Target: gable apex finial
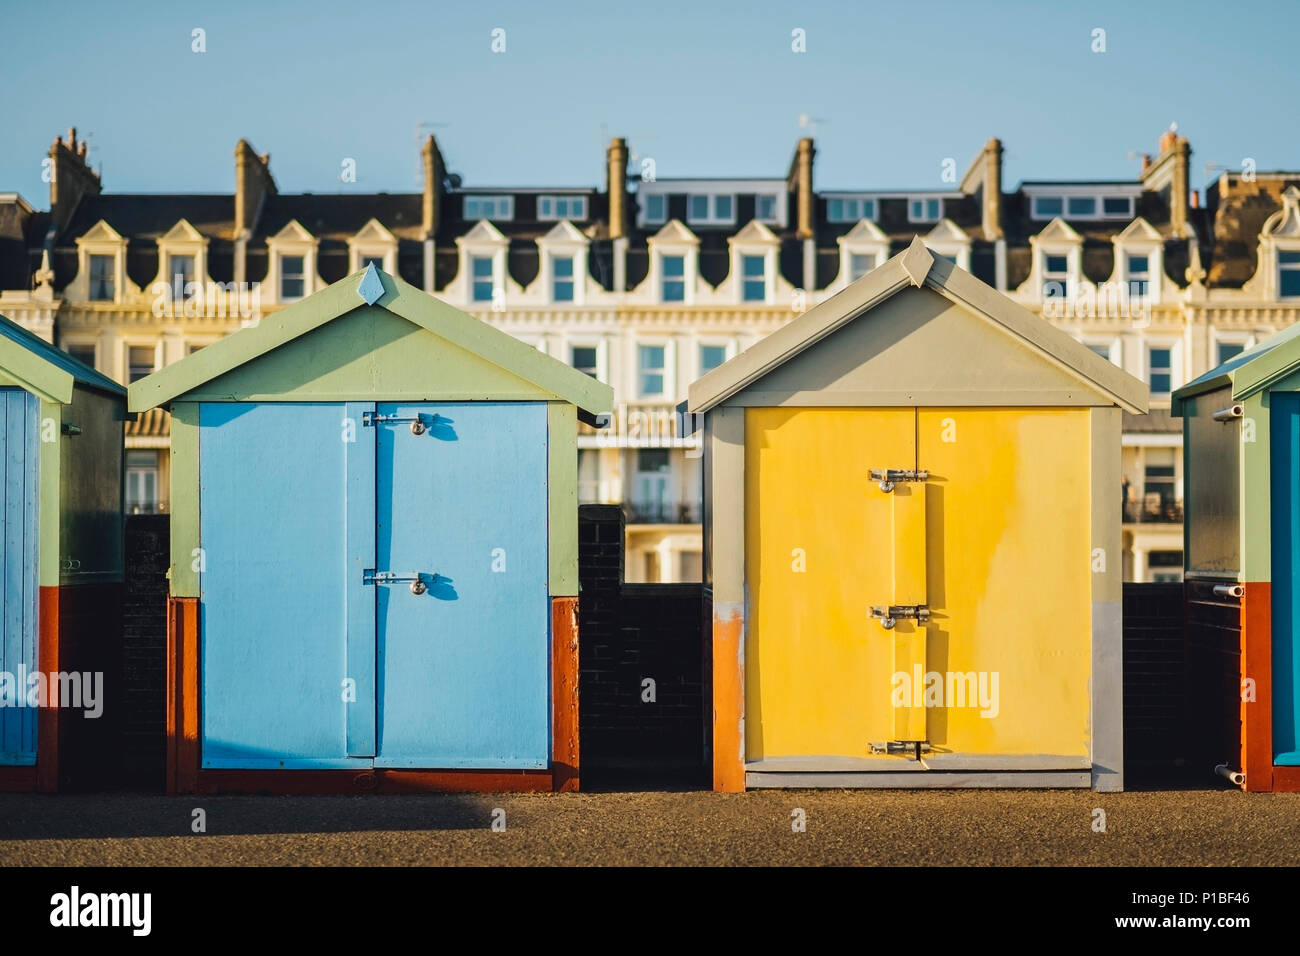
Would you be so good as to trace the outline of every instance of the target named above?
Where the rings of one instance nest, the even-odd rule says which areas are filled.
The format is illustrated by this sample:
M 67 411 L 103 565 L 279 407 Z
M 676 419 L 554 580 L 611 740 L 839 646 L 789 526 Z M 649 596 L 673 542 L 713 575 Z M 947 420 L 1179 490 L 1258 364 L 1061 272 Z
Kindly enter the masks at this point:
M 904 269 L 916 287 L 921 287 L 929 273 L 935 259 L 919 235 L 914 237 L 909 247 L 904 253 L 901 261 Z
M 374 263 L 370 262 L 367 267 L 357 287 L 358 294 L 366 304 L 372 305 L 382 297 L 385 291 L 382 280 Z

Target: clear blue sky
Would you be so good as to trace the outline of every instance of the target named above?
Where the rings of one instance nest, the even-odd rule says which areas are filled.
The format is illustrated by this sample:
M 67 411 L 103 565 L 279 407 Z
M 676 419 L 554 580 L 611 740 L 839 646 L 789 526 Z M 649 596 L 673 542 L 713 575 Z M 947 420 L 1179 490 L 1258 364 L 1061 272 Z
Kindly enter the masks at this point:
M 785 175 L 804 115 L 816 119 L 818 188 L 937 187 L 943 158 L 955 158 L 959 175 L 989 136 L 1004 140 L 1007 188 L 1026 178 L 1135 178 L 1138 152 L 1154 152 L 1160 132 L 1175 120 L 1193 147 L 1193 185 L 1206 183 L 1205 163 L 1231 165 L 1251 156 L 1261 169 L 1300 168 L 1296 56 L 1300 3 L 1108 2 L 686 2 L 336 2 L 104 3 L 0 0 L 0 191 L 17 191 L 42 208 L 49 202 L 39 165 L 53 138 L 75 124 L 112 192 L 232 191 L 234 144 L 241 136 L 272 157 L 272 170 L 282 191 L 418 191 L 417 124 L 426 123 L 466 185 L 601 185 L 607 137 L 624 134 L 637 154 L 655 158 L 658 176 Z M 337 179 L 345 156 L 357 160 L 358 183 L 346 186 Z M 191 29 L 205 28 L 207 53 L 191 53 Z M 491 30 L 506 30 L 506 53 L 491 53 Z M 806 30 L 807 53 L 790 51 L 794 28 Z M 1096 27 L 1106 30 L 1106 53 L 1090 51 Z

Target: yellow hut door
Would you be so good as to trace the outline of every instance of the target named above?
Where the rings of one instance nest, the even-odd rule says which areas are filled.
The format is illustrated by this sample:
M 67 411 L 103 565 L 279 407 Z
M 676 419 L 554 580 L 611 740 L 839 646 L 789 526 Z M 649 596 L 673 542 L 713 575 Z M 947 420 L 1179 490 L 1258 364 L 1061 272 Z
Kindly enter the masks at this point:
M 746 412 L 746 572 L 750 590 L 746 659 L 746 761 L 798 762 L 798 769 L 917 769 L 1034 769 L 1085 762 L 1088 749 L 1090 649 L 1088 410 L 1084 409 L 763 409 Z
M 927 595 L 932 611 L 927 650 L 928 730 L 935 770 L 950 762 L 954 769 L 1068 769 L 1088 766 L 1091 699 L 1091 578 L 1097 561 L 1120 559 L 1091 551 L 1090 414 L 1087 408 L 920 408 L 917 418 L 918 456 L 927 470 Z
M 892 707 L 891 677 L 900 667 L 910 672 L 923 655 L 924 627 L 898 611 L 888 629 L 870 611 L 924 604 L 925 548 L 923 488 L 897 473 L 917 468 L 915 409 L 750 408 L 746 413 L 746 575 L 751 595 L 746 644 L 746 760 L 793 757 L 863 757 L 902 734 L 923 740 L 924 713 Z M 868 476 L 871 470 L 896 473 L 889 492 Z

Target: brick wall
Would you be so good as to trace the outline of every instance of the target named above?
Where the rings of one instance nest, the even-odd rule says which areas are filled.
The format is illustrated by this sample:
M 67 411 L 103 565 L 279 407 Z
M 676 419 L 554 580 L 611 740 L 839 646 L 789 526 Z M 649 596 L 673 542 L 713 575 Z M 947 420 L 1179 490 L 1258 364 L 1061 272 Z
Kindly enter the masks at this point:
M 129 786 L 161 790 L 164 782 L 165 694 L 167 568 L 169 564 L 169 515 L 135 515 L 125 518 L 125 586 L 122 605 L 123 634 L 122 639 L 123 696 L 121 722 L 122 782 Z
M 1124 721 L 1125 768 L 1128 786 L 1140 785 L 1145 779 L 1157 780 L 1179 772 L 1187 757 L 1186 664 L 1183 585 L 1179 583 L 1127 583 L 1123 584 Z
M 696 782 L 705 767 L 704 643 L 701 627 L 703 590 L 700 584 L 662 585 L 623 585 L 624 519 L 619 506 L 592 505 L 579 508 L 579 552 L 580 576 L 579 627 L 581 661 L 580 684 L 580 726 L 584 781 L 599 781 L 603 772 L 654 772 L 664 782 Z

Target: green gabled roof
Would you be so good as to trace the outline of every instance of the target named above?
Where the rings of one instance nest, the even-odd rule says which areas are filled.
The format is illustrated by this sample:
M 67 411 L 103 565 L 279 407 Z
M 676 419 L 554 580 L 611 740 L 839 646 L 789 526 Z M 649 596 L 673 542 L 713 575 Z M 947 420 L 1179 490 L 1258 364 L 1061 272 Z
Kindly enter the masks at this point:
M 0 315 L 0 376 L 47 400 L 63 404 L 71 403 L 74 386 L 79 385 L 119 397 L 125 397 L 126 389 L 118 383 L 45 341 L 6 317 Z
M 128 408 L 134 412 L 167 405 L 209 382 L 343 316 L 372 304 L 421 327 L 552 395 L 576 406 L 585 421 L 613 410 L 612 388 L 401 280 L 370 265 L 284 309 L 132 384 L 128 390 Z
M 1183 400 L 1229 386 L 1233 400 L 1240 400 L 1266 388 L 1300 369 L 1300 323 L 1268 338 L 1176 390 L 1171 398 L 1173 415 L 1181 415 Z

